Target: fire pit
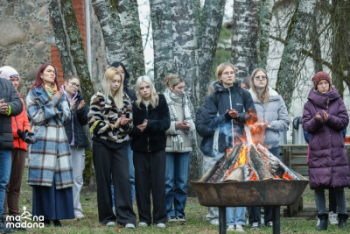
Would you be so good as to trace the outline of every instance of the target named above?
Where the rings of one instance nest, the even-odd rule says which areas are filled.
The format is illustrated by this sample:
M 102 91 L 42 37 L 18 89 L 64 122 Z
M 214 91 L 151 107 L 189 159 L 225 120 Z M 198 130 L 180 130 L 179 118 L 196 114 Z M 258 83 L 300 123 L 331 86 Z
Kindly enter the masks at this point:
M 264 147 L 261 143 L 263 139 L 259 138 L 260 134 L 255 134 L 251 135 L 249 128 L 245 126 L 247 136 L 247 140 L 241 139 L 242 143 L 237 143 L 233 149 L 229 149 L 203 177 L 197 182 L 192 182 L 198 198 L 201 205 L 209 207 L 219 207 L 219 234 L 226 233 L 226 207 L 241 207 L 272 206 L 273 226 L 273 233 L 280 233 L 280 206 L 285 206 L 294 204 L 300 197 L 308 184 L 308 180 L 290 169 L 282 162 Z

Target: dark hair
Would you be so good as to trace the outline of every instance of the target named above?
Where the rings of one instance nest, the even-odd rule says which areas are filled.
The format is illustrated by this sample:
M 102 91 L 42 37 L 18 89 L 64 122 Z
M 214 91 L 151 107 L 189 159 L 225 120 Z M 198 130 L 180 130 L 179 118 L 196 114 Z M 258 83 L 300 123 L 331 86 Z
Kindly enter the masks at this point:
M 54 81 L 56 84 L 58 90 L 60 87 L 58 80 L 58 73 L 56 68 L 53 64 L 49 63 L 45 63 L 39 67 L 35 81 L 31 89 L 32 90 L 42 85 L 43 81 L 41 78 L 41 75 L 43 72 L 49 65 L 53 67 L 55 71 L 55 79 Z
M 67 82 L 71 81 L 73 79 L 78 79 L 80 82 L 80 79 L 75 75 L 68 74 L 64 77 L 64 81 Z
M 124 85 L 128 85 L 128 80 L 130 76 L 123 63 L 118 61 L 113 62 L 110 66 L 110 67 L 114 67 L 116 68 L 120 66 L 122 66 L 124 70 Z

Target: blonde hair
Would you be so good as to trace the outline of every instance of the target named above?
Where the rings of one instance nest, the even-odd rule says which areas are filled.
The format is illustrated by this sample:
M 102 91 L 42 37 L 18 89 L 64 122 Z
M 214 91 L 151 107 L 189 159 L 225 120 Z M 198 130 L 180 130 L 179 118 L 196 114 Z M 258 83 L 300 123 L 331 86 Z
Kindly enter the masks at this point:
M 106 101 L 108 104 L 109 102 L 109 96 L 113 98 L 116 105 L 118 109 L 121 109 L 123 106 L 123 81 L 124 81 L 123 77 L 119 71 L 114 67 L 110 67 L 106 72 L 102 81 L 102 88 L 105 95 Z M 111 88 L 111 84 L 115 75 L 119 75 L 121 79 L 121 84 L 119 88 L 114 95 L 112 95 Z
M 236 71 L 233 64 L 227 62 L 223 63 L 219 64 L 219 65 L 216 70 L 216 77 L 218 78 L 220 83 L 222 84 L 222 82 L 219 77 L 220 77 L 225 69 L 229 66 L 233 69 L 235 74 L 236 74 Z
M 140 104 L 142 101 L 143 100 L 141 96 L 139 91 L 141 83 L 144 82 L 145 82 L 150 85 L 151 93 L 150 91 L 151 97 L 151 98 L 149 102 L 152 107 L 155 108 L 158 106 L 159 102 L 159 97 L 154 86 L 152 82 L 148 76 L 142 76 L 138 78 L 136 82 L 136 93 L 137 99 L 136 103 L 139 109 L 140 109 Z
M 267 107 L 269 100 L 269 78 L 266 71 L 262 68 L 256 68 L 252 73 L 251 78 L 250 76 L 250 81 L 251 87 L 258 100 L 262 103 L 264 103 Z M 254 81 L 256 74 L 260 71 L 264 72 L 267 78 L 267 82 L 264 90 L 260 96 L 258 94 L 256 90 L 256 88 L 254 84 Z
M 185 82 L 185 80 L 181 78 L 178 74 L 171 74 L 167 75 L 164 79 L 163 84 L 169 87 L 171 86 L 175 87 L 177 85 L 182 82 Z

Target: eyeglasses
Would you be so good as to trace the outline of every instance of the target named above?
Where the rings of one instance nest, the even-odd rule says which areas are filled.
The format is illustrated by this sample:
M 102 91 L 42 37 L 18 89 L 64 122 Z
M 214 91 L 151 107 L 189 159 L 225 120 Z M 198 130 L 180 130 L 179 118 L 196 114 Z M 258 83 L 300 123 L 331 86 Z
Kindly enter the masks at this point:
M 77 84 L 73 82 L 69 82 L 72 86 L 78 88 L 79 90 L 80 85 Z
M 230 75 L 234 75 L 236 73 L 234 72 L 225 72 L 221 74 L 226 76 L 230 74 Z
M 256 76 L 255 79 L 258 80 L 261 78 L 264 80 L 267 79 L 267 76 Z

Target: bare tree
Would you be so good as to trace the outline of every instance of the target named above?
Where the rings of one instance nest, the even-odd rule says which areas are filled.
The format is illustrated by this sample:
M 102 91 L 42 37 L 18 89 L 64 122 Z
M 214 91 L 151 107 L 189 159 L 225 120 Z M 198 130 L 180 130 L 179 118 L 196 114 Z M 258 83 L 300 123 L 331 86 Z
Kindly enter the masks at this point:
M 259 44 L 258 63 L 258 67 L 266 69 L 268 55 L 269 53 L 269 42 L 270 28 L 270 24 L 272 17 L 272 10 L 274 5 L 274 1 L 272 0 L 261 0 L 260 2 L 259 23 Z

